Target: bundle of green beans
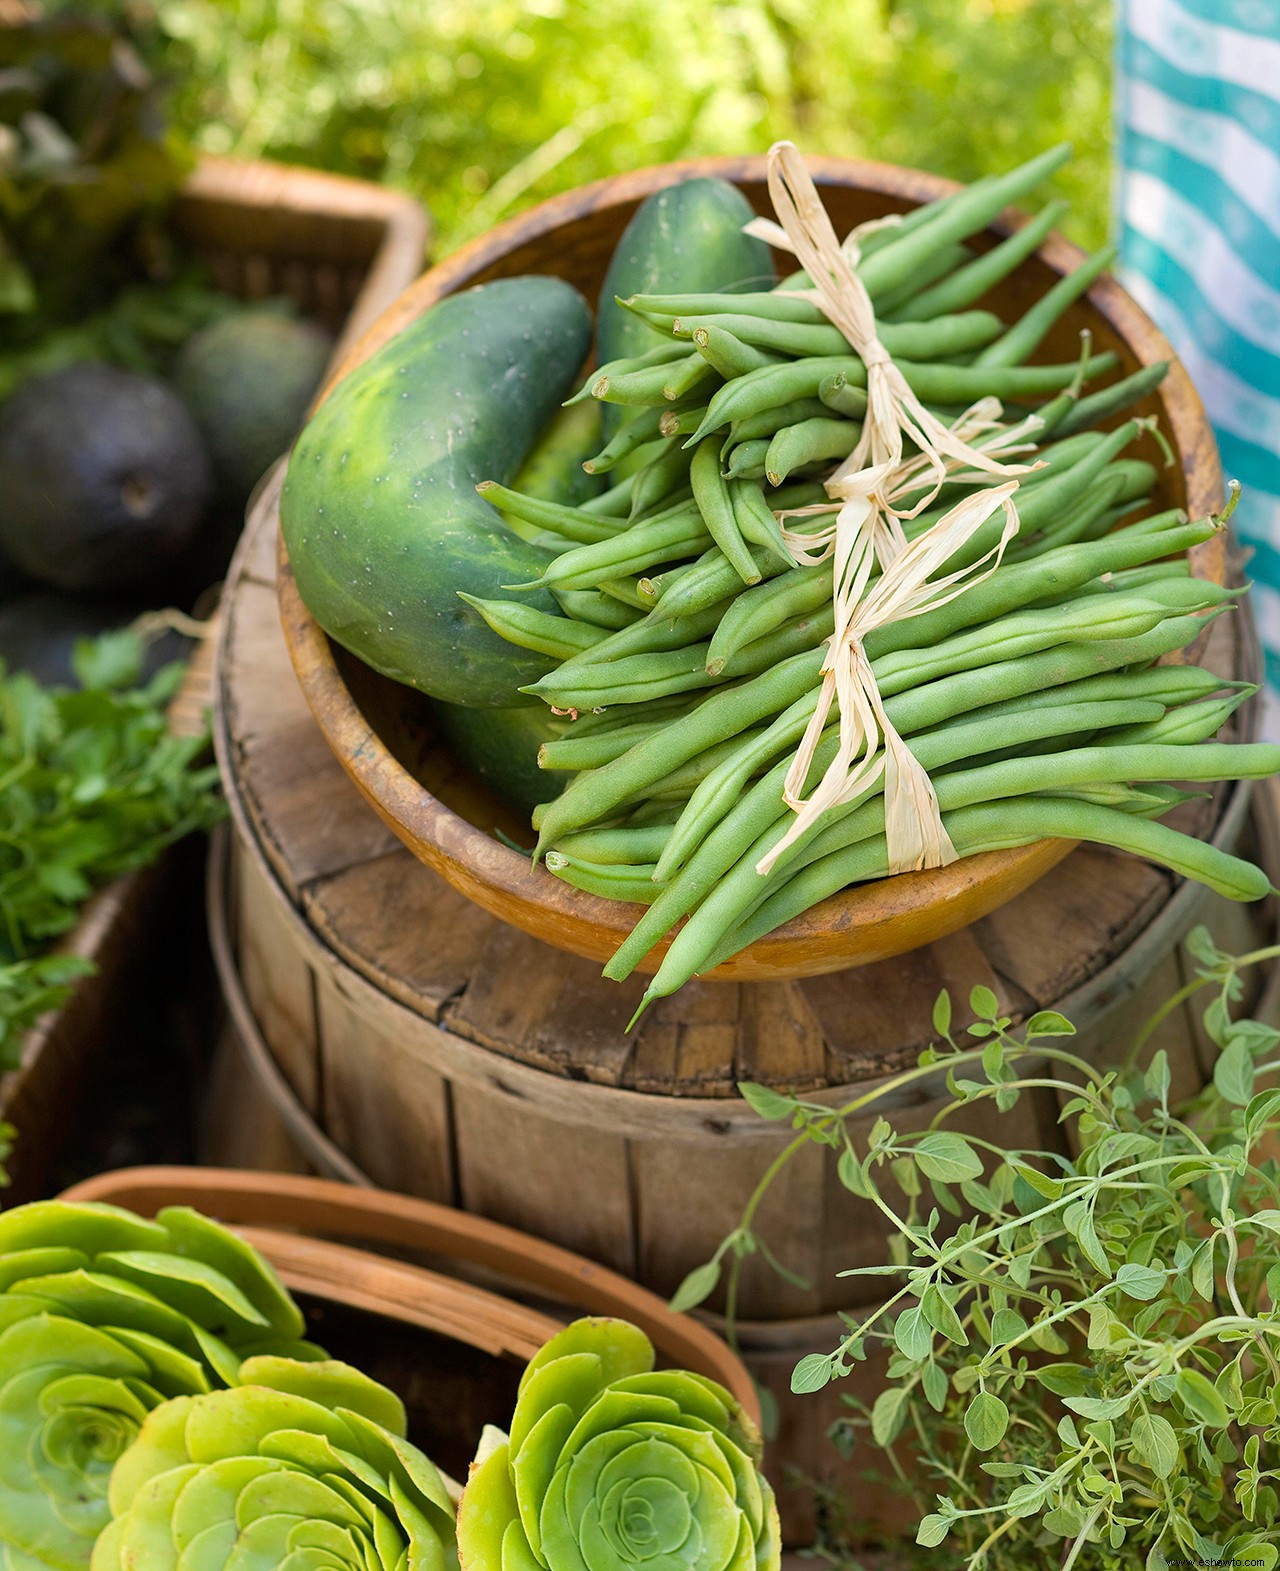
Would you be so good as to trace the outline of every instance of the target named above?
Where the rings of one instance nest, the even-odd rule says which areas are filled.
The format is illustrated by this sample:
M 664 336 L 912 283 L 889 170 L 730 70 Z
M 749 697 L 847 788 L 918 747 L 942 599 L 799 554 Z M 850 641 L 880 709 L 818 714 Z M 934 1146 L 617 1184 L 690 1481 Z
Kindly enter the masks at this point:
M 604 972 L 620 980 L 679 925 L 645 997 L 646 1004 L 846 886 L 888 874 L 882 782 L 826 812 L 765 873 L 756 869 L 793 823 L 782 784 L 818 702 L 826 644 L 833 631 L 831 561 L 798 567 L 781 534 L 780 512 L 799 533 L 830 518 L 801 512 L 828 502 L 822 482 L 858 443 L 867 369 L 839 332 L 798 289 L 800 274 L 767 293 L 637 297 L 625 303 L 655 328 L 651 351 L 598 369 L 579 394 L 622 406 L 627 415 L 587 468 L 616 482 L 582 507 L 561 506 L 488 483 L 480 488 L 518 530 L 556 553 L 533 587 L 551 589 L 561 616 L 509 601 L 472 602 L 499 635 L 556 662 L 529 691 L 575 722 L 538 759 L 565 787 L 534 813 L 538 858 L 576 888 L 648 906 Z M 1160 384 L 1160 364 L 1083 393 L 1117 365 L 1109 352 L 1058 365 L 1027 364 L 1055 323 L 1112 259 L 1105 250 L 1062 279 L 1013 323 L 973 306 L 1034 250 L 1060 213 L 1054 205 L 988 251 L 964 246 L 1064 160 L 1057 149 L 1000 178 L 985 180 L 867 237 L 857 269 L 876 309 L 879 335 L 919 399 L 945 417 L 993 397 L 1025 423 L 1019 532 L 995 571 L 946 606 L 874 630 L 865 646 L 888 717 L 935 783 L 944 825 L 961 856 L 1061 836 L 1129 849 L 1243 901 L 1268 893 L 1259 869 L 1159 822 L 1184 794 L 1169 783 L 1263 777 L 1280 770 L 1280 748 L 1209 741 L 1252 689 L 1188 664 L 1158 665 L 1231 605 L 1230 592 L 1191 575 L 1187 554 L 1224 525 L 1149 508 L 1155 469 L 1127 452 L 1150 423 L 1121 417 Z M 932 506 L 903 525 L 913 539 L 987 478 L 977 471 L 951 475 Z M 995 517 L 947 565 L 975 563 L 1000 539 Z M 807 790 L 836 754 L 834 723 L 817 748 Z

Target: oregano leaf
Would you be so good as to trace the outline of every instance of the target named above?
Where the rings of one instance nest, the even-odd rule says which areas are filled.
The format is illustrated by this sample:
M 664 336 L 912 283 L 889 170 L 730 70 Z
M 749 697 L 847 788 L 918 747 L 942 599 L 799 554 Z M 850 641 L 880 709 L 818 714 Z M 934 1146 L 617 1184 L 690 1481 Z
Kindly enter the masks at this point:
M 898 1315 L 894 1328 L 895 1344 L 905 1357 L 918 1361 L 929 1356 L 932 1345 L 932 1330 L 920 1306 L 912 1306 Z
M 934 1030 L 944 1037 L 949 1033 L 952 1017 L 952 1010 L 950 996 L 947 990 L 943 988 L 938 995 L 933 1007 L 932 1021 Z
M 968 1337 L 956 1311 L 935 1284 L 931 1284 L 926 1290 L 920 1306 L 925 1318 L 934 1329 L 949 1340 L 963 1346 L 968 1345 Z
M 888 1447 L 902 1430 L 907 1416 L 908 1393 L 905 1387 L 891 1386 L 881 1392 L 874 1403 L 871 1418 L 872 1436 L 878 1446 Z
M 1033 1014 L 1026 1024 L 1025 1032 L 1028 1038 L 1035 1036 L 1074 1036 L 1077 1030 L 1070 1020 L 1056 1011 L 1044 1010 Z
M 1160 1478 L 1169 1478 L 1178 1462 L 1179 1450 L 1177 1435 L 1169 1421 L 1158 1414 L 1143 1413 L 1135 1420 L 1129 1431 L 1130 1445 L 1135 1455 Z
M 721 1266 L 719 1260 L 710 1260 L 693 1269 L 684 1279 L 669 1302 L 669 1308 L 675 1313 L 684 1313 L 704 1302 L 717 1287 L 721 1274 Z
M 1008 1428 L 1009 1412 L 1004 1402 L 993 1393 L 984 1391 L 976 1395 L 966 1411 L 964 1421 L 965 1432 L 976 1449 L 986 1451 L 993 1449 L 1003 1438 Z
M 916 1162 L 927 1178 L 944 1183 L 956 1183 L 981 1176 L 983 1171 L 982 1162 L 965 1139 L 956 1133 L 934 1132 L 923 1137 L 914 1148 Z
M 787 1096 L 761 1084 L 744 1081 L 738 1083 L 738 1089 L 743 1098 L 758 1115 L 767 1120 L 778 1121 L 791 1117 L 798 1105 L 795 1098 Z
M 934 1547 L 942 1543 L 948 1534 L 950 1524 L 946 1518 L 938 1514 L 929 1514 L 922 1519 L 917 1527 L 916 1544 L 926 1547 Z
M 812 1393 L 822 1389 L 831 1381 L 833 1373 L 833 1363 L 831 1355 L 818 1353 L 811 1353 L 802 1358 L 793 1370 L 791 1378 L 791 1389 L 793 1393 L 800 1394 Z
M 1248 1046 L 1243 1040 L 1230 1040 L 1222 1051 L 1214 1067 L 1213 1082 L 1220 1095 L 1229 1102 L 1241 1106 L 1247 1105 L 1253 1096 L 1255 1072 L 1254 1061 Z

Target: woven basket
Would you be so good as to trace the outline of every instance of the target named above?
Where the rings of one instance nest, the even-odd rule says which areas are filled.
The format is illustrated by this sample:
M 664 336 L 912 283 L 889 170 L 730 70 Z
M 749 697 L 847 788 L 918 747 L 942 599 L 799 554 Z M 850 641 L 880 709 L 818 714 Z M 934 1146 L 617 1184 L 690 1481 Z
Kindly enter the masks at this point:
M 417 275 L 429 236 L 427 215 L 410 197 L 355 180 L 275 164 L 209 158 L 195 168 L 171 209 L 171 228 L 225 292 L 247 301 L 282 294 L 335 335 L 334 364 Z M 97 894 L 61 947 L 96 964 L 96 973 L 81 983 L 70 1001 L 27 1033 L 18 1069 L 0 1077 L 0 1118 L 14 1124 L 21 1135 L 8 1165 L 13 1182 L 5 1198 L 15 1202 L 47 1191 L 86 1092 L 92 1088 L 97 1050 L 108 1042 L 121 999 L 143 983 L 168 912 L 180 920 L 190 905 L 174 887 L 171 858 L 160 863 L 115 882 Z M 212 692 L 212 639 L 198 649 L 172 713 L 175 728 L 190 734 L 203 728 Z

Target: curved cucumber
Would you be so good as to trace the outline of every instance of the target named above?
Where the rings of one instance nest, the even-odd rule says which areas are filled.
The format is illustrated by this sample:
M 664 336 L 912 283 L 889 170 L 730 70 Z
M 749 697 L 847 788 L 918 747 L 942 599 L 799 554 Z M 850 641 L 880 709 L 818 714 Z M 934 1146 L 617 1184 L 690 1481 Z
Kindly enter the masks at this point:
M 744 234 L 741 227 L 756 215 L 743 194 L 730 183 L 714 177 L 687 180 L 654 193 L 636 211 L 617 245 L 602 286 L 597 315 L 597 359 L 599 364 L 648 351 L 661 339 L 647 322 L 616 304 L 634 294 L 685 292 L 720 292 L 740 285 L 767 290 L 776 280 L 770 249 L 764 242 Z
M 554 277 L 523 277 L 483 285 L 443 300 L 342 381 L 304 428 L 291 454 L 281 505 L 282 529 L 300 594 L 324 630 L 378 672 L 451 703 L 483 708 L 519 705 L 518 689 L 543 675 L 547 661 L 500 640 L 457 595 L 462 589 L 480 598 L 509 598 L 502 586 L 539 577 L 551 556 L 515 536 L 474 489 L 482 479 L 509 480 L 571 386 L 585 358 L 590 338 L 590 310 L 575 289 Z M 559 608 L 548 595 L 519 598 L 553 613 Z
M 536 759 L 542 743 L 565 736 L 571 722 L 554 715 L 544 703 L 531 707 L 476 710 L 437 702 L 432 704 L 432 713 L 443 740 L 465 768 L 506 803 L 527 817 L 539 803 L 551 800 L 563 789 L 570 776 L 541 770 Z

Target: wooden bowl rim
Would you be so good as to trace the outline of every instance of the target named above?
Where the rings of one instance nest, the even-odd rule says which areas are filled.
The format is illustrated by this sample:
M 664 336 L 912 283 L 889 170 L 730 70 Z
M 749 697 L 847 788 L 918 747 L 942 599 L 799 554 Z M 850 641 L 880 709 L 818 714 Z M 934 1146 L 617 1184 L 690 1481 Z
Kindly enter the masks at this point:
M 368 803 L 425 863 L 491 912 L 498 898 L 511 921 L 517 907 L 531 918 L 515 925 L 580 954 L 603 954 L 602 934 L 615 948 L 646 908 L 580 892 L 473 825 L 439 800 L 396 759 L 366 719 L 342 677 L 330 640 L 311 616 L 297 589 L 282 534 L 277 528 L 279 606 L 289 653 L 304 693 L 331 746 Z M 971 921 L 956 898 L 996 883 L 1005 889 L 1001 904 L 1032 884 L 1072 851 L 1075 840 L 1043 840 L 1029 845 L 967 857 L 947 867 L 903 874 L 852 887 L 828 898 L 702 977 L 715 980 L 778 979 L 836 969 L 904 951 L 868 952 L 866 934 L 890 921 L 933 909 L 940 919 L 930 938 L 942 937 Z M 560 194 L 475 239 L 425 273 L 394 302 L 336 365 L 317 402 L 435 301 L 458 289 L 513 250 L 549 236 L 570 220 L 580 220 L 608 196 L 612 205 L 642 200 L 661 188 L 695 176 L 715 175 L 736 183 L 762 183 L 766 177 L 766 157 L 690 159 L 644 168 Z M 1180 453 L 1188 454 L 1209 427 L 1203 404 L 1169 341 L 1109 272 L 1094 283 L 1085 296 L 1143 365 L 1166 359 L 1171 367 L 1159 395 Z M 820 157 L 805 160 L 818 187 L 837 184 L 915 203 L 959 190 L 958 183 L 923 171 L 870 161 Z M 1185 473 L 1188 514 L 1199 517 L 1222 506 L 1221 464 Z M 1087 253 L 1054 230 L 1035 254 L 1060 275 L 1080 266 Z M 1219 537 L 1192 552 L 1193 571 L 1221 582 L 1225 579 L 1225 545 Z M 816 934 L 831 939 L 830 964 L 796 969 L 784 958 L 788 947 L 813 944 Z M 561 943 L 551 926 L 584 929 L 583 948 Z M 258 503 L 277 511 L 284 467 Z M 993 226 L 997 231 L 1015 229 L 1025 218 L 1010 211 Z M 640 969 L 651 970 L 669 943 L 664 938 Z M 543 936 L 533 919 L 541 912 L 551 919 Z
M 693 1316 L 671 1310 L 659 1294 L 579 1254 L 496 1221 L 421 1198 L 308 1175 L 169 1165 L 123 1168 L 96 1175 L 63 1192 L 62 1200 L 117 1204 L 151 1217 L 168 1205 L 192 1205 L 234 1227 L 261 1228 L 264 1242 L 271 1231 L 333 1247 L 332 1237 L 354 1240 L 377 1260 L 405 1270 L 405 1264 L 363 1247 L 380 1244 L 392 1251 L 409 1249 L 492 1270 L 536 1293 L 552 1295 L 586 1314 L 623 1316 L 642 1328 L 660 1352 L 677 1364 L 699 1370 L 726 1385 L 758 1426 L 761 1417 L 758 1397 L 745 1366 L 725 1342 Z M 412 1265 L 426 1288 L 442 1280 L 459 1290 L 458 1300 L 474 1294 L 477 1306 L 500 1299 L 518 1309 L 530 1330 L 553 1324 L 548 1317 L 498 1293 Z M 298 1251 L 287 1251 L 288 1261 L 304 1261 Z

